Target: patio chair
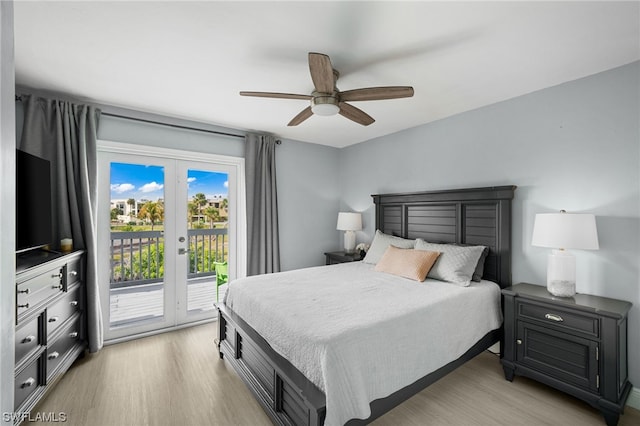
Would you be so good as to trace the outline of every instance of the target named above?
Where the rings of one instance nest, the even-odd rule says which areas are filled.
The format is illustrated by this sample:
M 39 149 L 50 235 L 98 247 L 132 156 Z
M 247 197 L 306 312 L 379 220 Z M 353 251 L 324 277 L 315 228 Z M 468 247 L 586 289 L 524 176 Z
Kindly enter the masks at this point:
M 219 287 L 224 284 L 228 283 L 228 265 L 226 261 L 224 262 L 215 262 L 216 282 L 216 303 L 220 302 L 219 301 Z

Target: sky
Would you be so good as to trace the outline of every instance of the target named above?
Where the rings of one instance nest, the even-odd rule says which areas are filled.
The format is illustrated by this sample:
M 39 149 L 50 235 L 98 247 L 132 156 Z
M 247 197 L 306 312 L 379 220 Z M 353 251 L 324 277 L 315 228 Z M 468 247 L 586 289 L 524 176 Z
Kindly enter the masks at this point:
M 164 167 L 158 166 L 121 163 L 112 162 L 110 182 L 111 188 L 111 200 L 127 199 L 132 198 L 139 200 L 143 199 L 155 201 L 159 198 L 164 198 Z M 228 197 L 228 175 L 224 173 L 211 172 L 207 171 L 189 170 L 187 175 L 188 189 L 188 196 L 190 200 L 196 193 L 203 193 L 209 198 L 220 195 Z

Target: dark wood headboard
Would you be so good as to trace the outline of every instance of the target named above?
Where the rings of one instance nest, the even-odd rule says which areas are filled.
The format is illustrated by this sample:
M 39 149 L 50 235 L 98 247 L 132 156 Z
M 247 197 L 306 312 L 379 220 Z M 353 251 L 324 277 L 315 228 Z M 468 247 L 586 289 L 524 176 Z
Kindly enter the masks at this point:
M 387 234 L 413 239 L 417 238 L 436 243 L 454 243 L 489 246 L 490 251 L 485 263 L 483 278 L 498 283 L 502 289 L 511 285 L 511 204 L 516 186 L 500 186 L 494 187 L 372 195 L 376 208 L 376 228 Z

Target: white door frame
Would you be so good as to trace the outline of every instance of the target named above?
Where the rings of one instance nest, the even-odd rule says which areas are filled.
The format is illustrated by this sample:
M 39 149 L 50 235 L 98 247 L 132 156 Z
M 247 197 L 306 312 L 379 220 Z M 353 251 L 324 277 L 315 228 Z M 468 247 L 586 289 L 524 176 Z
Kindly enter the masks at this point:
M 109 154 L 122 154 L 146 158 L 151 162 L 155 161 L 159 165 L 165 165 L 166 161 L 181 160 L 193 163 L 196 169 L 199 162 L 219 166 L 230 173 L 229 187 L 235 186 L 235 191 L 229 190 L 229 215 L 230 219 L 229 238 L 229 280 L 246 276 L 246 209 L 245 164 L 244 158 L 197 152 L 101 140 L 97 140 L 98 160 L 98 278 L 101 298 L 104 333 L 106 342 L 112 339 L 121 339 L 116 333 L 109 333 L 109 288 L 110 258 L 108 241 L 110 241 L 110 191 L 104 191 L 110 186 L 108 164 Z M 185 318 L 184 314 L 171 315 L 171 323 L 161 330 L 151 330 L 146 326 L 128 328 L 131 336 L 151 334 L 177 328 L 180 320 Z M 165 251 L 177 253 L 176 236 L 165 236 Z M 165 279 L 174 280 L 178 278 L 178 273 L 184 273 L 183 268 L 177 267 L 175 271 L 165 271 Z M 175 197 L 176 193 L 175 183 L 170 183 L 165 178 L 166 191 L 174 191 L 170 195 Z

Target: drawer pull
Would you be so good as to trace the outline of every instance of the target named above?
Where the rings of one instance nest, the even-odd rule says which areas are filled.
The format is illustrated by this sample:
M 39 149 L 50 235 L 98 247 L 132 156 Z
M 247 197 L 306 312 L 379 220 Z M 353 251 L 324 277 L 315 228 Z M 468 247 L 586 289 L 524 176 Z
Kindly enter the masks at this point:
M 27 304 L 19 304 L 18 303 L 17 308 L 23 308 L 28 309 L 30 305 L 28 304 L 30 303 L 25 303 Z
M 25 388 L 30 387 L 35 384 L 35 379 L 31 377 L 29 378 L 21 384 L 21 388 Z
M 35 336 L 31 335 L 30 335 L 26 337 L 20 342 L 23 343 L 29 343 L 33 342 L 36 338 Z
M 21 294 L 30 294 L 30 289 L 28 288 L 24 290 L 18 290 L 18 293 Z
M 63 285 L 61 284 L 57 284 L 52 286 L 52 289 L 62 290 L 63 289 Z
M 563 318 L 561 316 L 553 314 L 547 313 L 546 315 L 545 313 L 545 318 L 554 321 L 559 322 L 563 322 Z
M 61 270 L 60 272 L 56 274 L 52 274 L 51 277 L 52 278 L 62 278 L 63 274 Z
M 74 332 L 69 333 L 69 337 L 72 338 L 77 338 L 78 336 L 78 332 L 74 331 Z
M 48 355 L 48 359 L 51 360 L 58 358 L 60 354 L 58 352 L 54 352 Z
M 74 301 L 69 302 L 71 306 L 76 306 L 78 305 L 78 301 L 74 300 Z
M 519 346 L 520 345 L 522 344 L 522 340 L 521 339 L 517 339 L 516 342 Z
M 70 275 L 75 277 L 76 276 L 78 275 L 78 272 L 74 270 L 73 270 L 69 272 Z
M 59 319 L 59 317 L 55 316 L 48 319 L 49 324 L 50 323 L 57 322 Z

